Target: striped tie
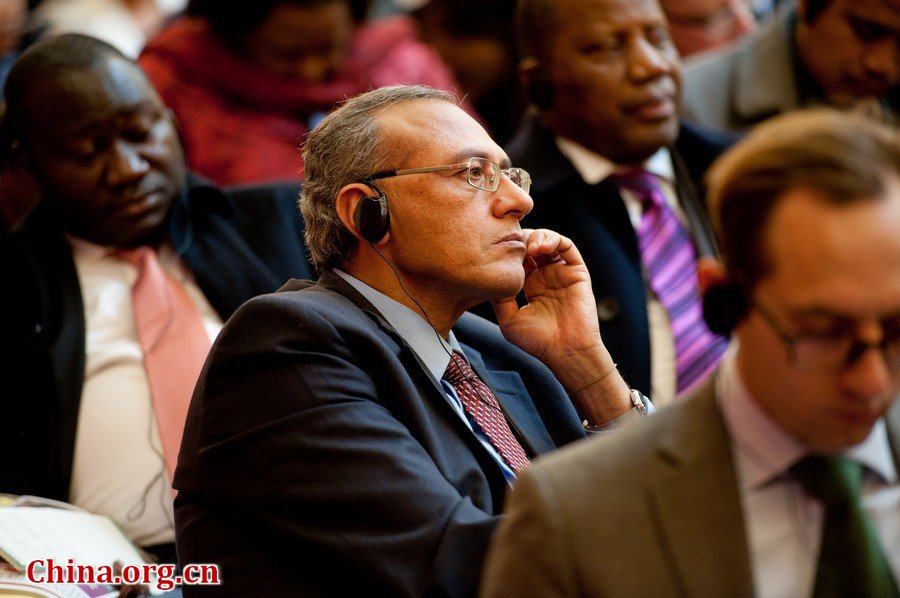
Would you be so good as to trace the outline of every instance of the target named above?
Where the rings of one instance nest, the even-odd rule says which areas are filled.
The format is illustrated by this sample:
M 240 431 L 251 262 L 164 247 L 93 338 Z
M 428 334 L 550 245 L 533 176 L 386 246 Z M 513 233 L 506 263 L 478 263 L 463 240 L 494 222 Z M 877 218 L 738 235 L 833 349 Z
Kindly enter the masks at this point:
M 159 263 L 154 249 L 144 246 L 133 249 L 116 251 L 116 256 L 138 267 L 138 277 L 132 288 L 133 313 L 138 337 L 144 356 L 144 363 L 168 473 L 173 475 L 192 393 L 211 345 L 209 338 L 203 326 L 201 314 L 182 286 L 168 275 Z
M 458 352 L 454 351 L 443 378 L 453 385 L 467 413 L 481 429 L 506 462 L 517 472 L 528 466 L 529 461 L 521 445 L 513 434 L 495 396 Z
M 717 365 L 727 346 L 726 340 L 710 332 L 704 320 L 696 273 L 696 254 L 692 243 L 677 216 L 669 206 L 655 176 L 647 171 L 635 170 L 614 175 L 614 180 L 620 186 L 633 192 L 641 202 L 643 209 L 641 223 L 635 230 L 644 267 L 650 287 L 668 313 L 675 343 L 677 378 L 677 392 L 682 393 L 705 379 Z

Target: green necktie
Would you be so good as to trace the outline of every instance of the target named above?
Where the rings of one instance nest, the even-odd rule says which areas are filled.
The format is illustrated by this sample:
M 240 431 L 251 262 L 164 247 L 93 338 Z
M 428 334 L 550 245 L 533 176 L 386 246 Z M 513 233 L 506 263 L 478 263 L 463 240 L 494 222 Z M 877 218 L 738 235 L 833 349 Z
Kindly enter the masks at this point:
M 800 481 L 809 493 L 821 500 L 825 508 L 821 548 L 813 593 L 813 598 L 838 597 L 899 598 L 900 593 L 871 522 L 861 507 L 860 500 L 863 472 L 862 464 L 840 457 L 809 456 L 794 465 L 791 470 L 796 479 Z

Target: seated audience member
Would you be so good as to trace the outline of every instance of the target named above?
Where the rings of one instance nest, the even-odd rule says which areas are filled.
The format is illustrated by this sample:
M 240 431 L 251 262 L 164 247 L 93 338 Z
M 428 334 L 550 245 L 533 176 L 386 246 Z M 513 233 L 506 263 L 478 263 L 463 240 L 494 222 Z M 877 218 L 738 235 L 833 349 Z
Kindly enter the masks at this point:
M 292 275 L 309 275 L 296 208 L 297 185 L 223 192 L 188 174 L 172 118 L 140 68 L 107 43 L 77 34 L 67 34 L 38 43 L 25 52 L 11 71 L 5 88 L 7 104 L 2 124 L 4 145 L 27 165 L 41 193 L 41 201 L 0 245 L 0 273 L 6 289 L 0 303 L 0 342 L 4 347 L 0 373 L 5 382 L 0 421 L 0 492 L 38 495 L 67 501 L 93 512 L 110 516 L 136 544 L 155 550 L 172 563 L 174 543 L 171 481 L 188 401 L 211 340 L 234 310 L 252 296 L 274 290 Z
M 822 109 L 782 116 L 762 125 L 713 167 L 710 185 L 711 208 L 725 263 L 708 269 L 707 312 L 715 328 L 734 331 L 735 342 L 713 378 L 689 398 L 628 429 L 537 463 L 517 483 L 485 568 L 484 596 L 812 596 L 897 597 L 900 574 L 900 401 L 900 202 L 900 140 L 895 131 L 857 115 Z
M 625 379 L 660 405 L 702 380 L 716 365 L 726 341 L 710 333 L 703 321 L 696 281 L 696 257 L 716 254 L 704 204 L 694 188 L 710 163 L 732 140 L 679 124 L 680 66 L 658 0 L 523 0 L 518 7 L 517 32 L 524 57 L 521 64 L 522 81 L 536 109 L 507 148 L 512 161 L 529 171 L 534 179 L 534 211 L 523 221 L 526 226 L 548 228 L 571 238 L 581 251 L 591 275 L 604 338 Z
M 459 83 L 459 94 L 472 104 L 494 140 L 501 145 L 507 142 L 520 124 L 526 103 L 516 75 L 516 52 L 512 19 L 515 8 L 515 0 L 427 0 L 424 5 L 411 13 L 418 25 L 421 39 L 436 49 Z
M 457 86 L 436 52 L 417 40 L 415 26 L 408 17 L 399 16 L 370 23 L 362 22 L 367 4 L 364 0 L 191 0 L 186 11 L 191 15 L 175 21 L 146 47 L 140 62 L 167 104 L 173 109 L 181 124 L 189 167 L 221 184 L 279 180 L 299 180 L 303 174 L 303 160 L 298 149 L 310 129 L 339 102 L 370 89 L 394 83 L 423 83 L 447 90 Z
M 756 21 L 747 0 L 659 0 L 668 21 L 671 38 L 682 58 L 730 45 L 756 29 Z
M 900 0 L 799 0 L 781 3 L 775 16 L 744 42 L 730 49 L 698 58 L 686 65 L 684 76 L 683 112 L 686 120 L 719 129 L 744 130 L 772 116 L 803 107 L 824 104 L 843 109 L 856 108 L 895 124 L 900 106 L 895 102 L 900 86 Z
M 320 276 L 318 284 L 298 281 L 273 294 L 249 301 L 229 320 L 213 348 L 191 405 L 175 483 L 178 548 L 182 562 L 218 562 L 222 567 L 223 587 L 185 589 L 187 595 L 301 595 L 470 596 L 476 591 L 483 557 L 508 486 L 533 457 L 585 436 L 585 429 L 637 417 L 647 409 L 638 392 L 628 390 L 600 338 L 588 272 L 571 240 L 547 230 L 522 230 L 518 222 L 531 208 L 528 173 L 511 166 L 503 151 L 448 93 L 421 86 L 393 86 L 359 95 L 328 116 L 309 136 L 305 151 L 307 175 L 301 202 L 308 244 Z M 500 327 L 464 311 L 485 300 L 494 300 Z M 530 304 L 519 310 L 514 296 L 524 287 Z

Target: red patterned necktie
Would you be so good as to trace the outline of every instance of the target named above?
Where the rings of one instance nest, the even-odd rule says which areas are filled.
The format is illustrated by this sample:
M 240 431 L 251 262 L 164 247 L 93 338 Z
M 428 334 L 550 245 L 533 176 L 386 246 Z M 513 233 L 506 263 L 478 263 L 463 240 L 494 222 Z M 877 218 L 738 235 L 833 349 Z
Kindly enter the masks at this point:
M 495 396 L 471 368 L 464 358 L 456 351 L 454 351 L 443 378 L 453 385 L 466 411 L 477 424 L 500 454 L 515 471 L 520 471 L 530 464 L 523 448 L 513 434 Z
M 151 393 L 154 411 L 163 447 L 166 465 L 170 476 L 174 473 L 187 413 L 193 390 L 211 345 L 209 338 L 204 328 L 201 314 L 182 286 L 168 275 L 159 263 L 155 252 L 152 248 L 144 246 L 133 249 L 116 251 L 116 256 L 138 267 L 138 276 L 132 288 L 133 313 L 138 337 L 144 357 L 144 365 Z
M 705 379 L 717 365 L 727 346 L 725 339 L 710 332 L 702 316 L 702 306 L 696 274 L 696 255 L 692 242 L 677 216 L 667 203 L 655 175 L 643 170 L 635 170 L 614 175 L 615 182 L 620 186 L 633 192 L 640 201 L 643 209 L 641 221 L 635 232 L 650 287 L 668 313 L 675 344 L 677 377 L 677 392 L 682 393 Z

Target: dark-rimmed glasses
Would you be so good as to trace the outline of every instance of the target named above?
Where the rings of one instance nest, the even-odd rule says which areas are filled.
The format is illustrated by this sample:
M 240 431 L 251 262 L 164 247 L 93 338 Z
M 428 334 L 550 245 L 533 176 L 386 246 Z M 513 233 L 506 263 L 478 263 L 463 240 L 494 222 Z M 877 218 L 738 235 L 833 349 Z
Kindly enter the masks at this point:
M 790 334 L 785 332 L 768 309 L 762 307 L 758 302 L 754 302 L 753 307 L 779 339 L 785 344 L 789 358 L 798 368 L 809 372 L 826 373 L 835 373 L 854 362 L 870 349 L 879 349 L 888 369 L 892 371 L 900 371 L 900 327 L 893 329 L 884 329 L 882 341 L 875 343 L 864 342 L 849 330 L 819 334 L 810 333 L 804 334 Z
M 476 157 L 470 157 L 467 162 L 447 165 L 417 168 L 383 171 L 370 175 L 362 180 L 371 181 L 398 176 L 454 170 L 461 171 L 465 170 L 467 183 L 477 189 L 493 192 L 498 189 L 501 175 L 505 175 L 517 186 L 529 194 L 531 183 L 531 177 L 526 171 L 520 168 L 501 168 L 499 164 L 484 158 Z

